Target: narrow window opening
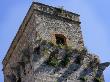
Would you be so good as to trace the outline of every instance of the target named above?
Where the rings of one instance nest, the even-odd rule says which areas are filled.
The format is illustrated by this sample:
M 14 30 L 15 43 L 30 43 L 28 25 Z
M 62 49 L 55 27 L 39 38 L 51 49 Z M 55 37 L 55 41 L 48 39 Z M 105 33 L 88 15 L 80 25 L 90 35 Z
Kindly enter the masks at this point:
M 61 45 L 66 45 L 66 37 L 64 35 L 60 34 L 55 34 L 56 40 L 56 44 Z

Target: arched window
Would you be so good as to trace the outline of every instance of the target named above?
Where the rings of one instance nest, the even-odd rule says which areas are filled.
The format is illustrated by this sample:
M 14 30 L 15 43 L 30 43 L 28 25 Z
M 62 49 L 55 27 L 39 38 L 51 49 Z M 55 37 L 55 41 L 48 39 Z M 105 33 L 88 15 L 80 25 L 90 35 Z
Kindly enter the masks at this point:
M 56 42 L 56 44 L 61 45 L 66 45 L 66 37 L 64 35 L 60 34 L 55 34 Z

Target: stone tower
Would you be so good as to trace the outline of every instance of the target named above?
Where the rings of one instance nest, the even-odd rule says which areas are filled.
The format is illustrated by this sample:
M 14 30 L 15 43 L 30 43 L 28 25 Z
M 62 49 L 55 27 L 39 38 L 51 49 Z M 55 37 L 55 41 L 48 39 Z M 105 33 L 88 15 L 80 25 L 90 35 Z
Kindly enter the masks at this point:
M 6 55 L 2 63 L 3 63 L 4 82 L 102 82 L 98 80 L 103 80 L 102 71 L 100 75 L 99 69 L 99 65 L 101 65 L 97 56 L 88 53 L 86 48 L 84 48 L 84 45 L 81 32 L 80 25 L 79 15 L 62 9 L 63 8 L 57 8 L 39 3 L 35 2 L 33 2 L 18 31 Z M 95 69 L 95 74 L 94 72 Z

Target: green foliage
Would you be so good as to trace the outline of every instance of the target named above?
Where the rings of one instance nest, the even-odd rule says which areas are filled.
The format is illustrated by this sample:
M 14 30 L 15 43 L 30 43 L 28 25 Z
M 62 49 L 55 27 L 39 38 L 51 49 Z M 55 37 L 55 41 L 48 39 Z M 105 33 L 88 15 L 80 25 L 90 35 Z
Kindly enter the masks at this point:
M 48 64 L 55 67 L 60 66 L 66 67 L 70 61 L 70 58 L 72 53 L 72 49 L 68 47 L 66 47 L 62 45 L 57 45 L 57 49 L 51 53 L 49 59 L 48 60 Z M 57 60 L 57 55 L 55 54 L 58 54 L 59 47 L 61 49 L 65 49 L 66 51 L 64 58 L 59 62 L 58 58 Z
M 87 77 L 85 76 L 83 77 L 81 77 L 80 80 L 83 80 L 81 81 L 85 82 L 87 81 Z
M 94 82 L 103 82 L 101 78 L 97 77 L 95 77 L 94 80 Z
M 93 75 L 96 76 L 97 70 L 96 68 L 93 68 Z
M 64 47 L 65 46 L 60 44 L 55 46 L 58 48 L 63 49 Z
M 72 48 L 67 46 L 65 46 L 65 48 L 66 52 L 64 57 L 62 61 L 61 62 L 61 66 L 66 67 L 70 61 L 70 58 L 72 54 Z
M 53 47 L 55 45 L 50 41 L 49 40 L 48 44 Z
M 49 62 L 49 65 L 56 67 L 58 67 L 59 63 L 57 59 L 55 58 L 53 58 L 52 61 Z
M 42 40 L 41 45 L 46 45 L 47 43 L 47 41 L 46 40 Z
M 71 46 L 69 46 L 65 45 L 65 50 L 69 52 L 72 52 L 73 50 Z
M 42 42 L 41 40 L 41 45 L 45 45 L 43 49 L 45 55 L 46 54 L 47 55 L 49 51 L 49 48 L 54 48 L 55 50 L 48 55 L 50 55 L 48 61 L 47 59 L 47 64 L 51 66 L 57 67 L 60 66 L 65 67 L 69 64 L 70 60 L 71 57 L 73 53 L 81 54 L 79 56 L 78 55 L 75 61 L 77 64 L 81 64 L 81 62 L 83 59 L 83 54 L 84 56 L 87 52 L 87 49 L 85 48 L 81 50 L 76 49 L 72 49 L 72 47 L 65 45 L 60 45 L 62 44 L 56 45 L 54 45 L 51 41 L 47 42 L 48 41 L 44 40 Z M 58 56 L 59 49 L 60 50 L 65 50 L 65 52 L 64 56 L 60 61 L 57 56 Z
M 61 66 L 66 67 L 70 61 L 69 56 L 68 58 L 67 54 L 61 62 Z
M 56 54 L 59 52 L 56 50 L 52 52 L 51 53 L 48 60 L 47 59 L 47 64 L 51 66 L 57 67 L 59 64 Z
M 54 81 L 57 82 L 59 81 Z
M 62 6 L 58 8 L 57 11 L 59 13 L 63 13 L 64 7 L 65 6 Z
M 83 49 L 79 51 L 79 54 L 82 55 L 86 55 L 88 51 L 87 50 L 85 47 Z

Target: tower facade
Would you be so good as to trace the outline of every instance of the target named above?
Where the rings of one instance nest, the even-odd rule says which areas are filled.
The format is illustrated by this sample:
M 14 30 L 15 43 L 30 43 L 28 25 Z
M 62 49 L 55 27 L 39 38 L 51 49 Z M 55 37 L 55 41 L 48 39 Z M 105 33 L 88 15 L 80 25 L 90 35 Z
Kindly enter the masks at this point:
M 85 73 L 84 69 L 88 68 L 89 64 L 94 62 L 96 63 L 92 65 L 100 64 L 99 63 L 98 57 L 87 53 L 87 51 L 84 47 L 80 25 L 79 15 L 62 9 L 63 8 L 57 8 L 39 3 L 35 2 L 33 2 L 18 31 L 6 55 L 3 61 L 3 65 L 4 79 L 5 82 L 76 82 L 85 81 L 86 79 L 85 77 L 87 77 L 88 82 L 93 82 L 94 75 L 92 69 L 87 69 L 92 72 L 92 76 L 89 75 Z M 83 77 L 82 76 L 86 75 Z

